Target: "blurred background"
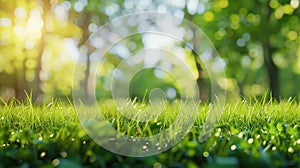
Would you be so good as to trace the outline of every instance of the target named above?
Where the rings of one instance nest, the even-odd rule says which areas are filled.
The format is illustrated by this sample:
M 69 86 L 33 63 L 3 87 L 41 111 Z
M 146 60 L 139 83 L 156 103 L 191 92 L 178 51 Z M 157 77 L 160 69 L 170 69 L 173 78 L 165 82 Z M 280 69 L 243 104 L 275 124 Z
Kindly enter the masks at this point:
M 300 98 L 300 18 L 299 0 L 259 0 L 255 1 L 243 0 L 238 1 L 232 0 L 170 0 L 162 1 L 140 0 L 47 0 L 0 0 L 0 96 L 5 100 L 9 100 L 15 97 L 20 100 L 26 98 L 25 91 L 32 94 L 32 98 L 41 102 L 50 100 L 54 98 L 71 98 L 74 67 L 82 49 L 92 33 L 96 32 L 100 26 L 117 17 L 137 11 L 157 11 L 171 13 L 181 18 L 188 19 L 201 28 L 212 42 L 222 59 L 224 65 L 226 77 L 216 79 L 219 86 L 227 91 L 229 98 L 236 99 L 243 97 L 247 98 L 255 96 L 260 97 L 270 90 L 273 97 L 277 99 L 281 98 L 286 99 L 290 97 Z M 119 61 L 132 51 L 157 42 L 153 36 L 135 35 L 126 44 L 117 46 L 107 54 L 108 61 L 105 67 L 111 67 L 103 70 L 97 74 L 96 93 L 98 98 L 109 97 L 110 92 L 106 83 L 112 78 L 108 69 L 114 69 Z M 143 98 L 145 90 L 161 86 L 171 100 L 179 95 L 176 81 L 169 76 L 161 79 L 161 73 L 154 69 L 148 69 L 133 78 L 130 87 L 130 92 L 133 97 Z M 201 66 L 201 60 L 197 59 L 194 52 L 186 46 L 179 51 L 185 55 L 185 60 L 193 71 L 194 76 L 202 90 L 202 99 L 207 101 L 209 92 L 209 78 L 205 73 L 205 67 Z M 95 70 L 91 63 L 94 58 L 95 52 L 88 52 L 82 74 L 75 74 L 81 76 L 80 85 L 75 87 L 85 88 L 88 97 L 92 87 L 91 79 Z M 198 46 L 200 42 L 195 42 L 192 46 Z M 101 40 L 96 42 L 101 45 Z

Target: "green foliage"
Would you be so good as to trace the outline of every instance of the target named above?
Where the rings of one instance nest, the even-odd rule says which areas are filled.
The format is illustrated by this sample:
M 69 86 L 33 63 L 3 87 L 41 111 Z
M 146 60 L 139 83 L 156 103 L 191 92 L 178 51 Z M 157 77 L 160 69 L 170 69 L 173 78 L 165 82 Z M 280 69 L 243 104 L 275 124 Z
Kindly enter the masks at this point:
M 64 0 L 54 1 L 30 1 L 22 0 L 16 1 L 2 0 L 0 7 L 0 92 L 1 96 L 8 99 L 14 97 L 21 99 L 25 98 L 23 91 L 34 90 L 34 98 L 43 98 L 47 100 L 53 97 L 67 96 L 71 94 L 72 80 L 72 73 L 79 50 L 89 38 L 92 33 L 109 20 L 128 13 L 145 10 L 160 11 L 164 9 L 168 12 L 183 16 L 194 23 L 202 29 L 212 41 L 220 55 L 226 62 L 226 78 L 228 95 L 234 97 L 241 94 L 246 97 L 254 95 L 261 96 L 266 90 L 270 89 L 268 83 L 272 75 L 268 74 L 267 67 L 272 61 L 278 70 L 280 95 L 284 98 L 293 97 L 299 97 L 299 91 L 300 55 L 299 42 L 300 44 L 299 0 L 280 1 L 276 0 L 251 1 L 245 0 L 240 1 L 228 0 L 196 1 L 165 1 L 154 1 L 150 3 L 144 0 L 140 2 L 127 0 L 99 1 Z M 134 45 L 125 45 L 131 51 L 130 46 L 139 49 L 143 48 L 142 35 L 134 35 L 126 40 Z M 263 43 L 270 48 L 271 54 L 264 53 Z M 84 81 L 90 77 L 86 74 L 78 74 Z M 107 78 L 107 73 L 103 72 L 99 78 Z M 193 67 L 194 61 L 186 61 Z M 142 81 L 152 81 L 151 78 Z M 85 69 L 92 68 L 86 65 Z
M 187 17 L 204 30 L 211 39 L 216 47 L 219 53 L 226 61 L 226 77 L 235 81 L 239 85 L 232 91 L 247 96 L 251 95 L 261 96 L 269 88 L 268 84 L 273 75 L 268 74 L 268 66 L 273 61 L 279 72 L 279 88 L 280 96 L 287 98 L 290 96 L 294 97 L 298 97 L 299 89 L 293 86 L 298 84 L 299 58 L 299 33 L 300 28 L 298 19 L 300 14 L 299 5 L 299 1 L 280 1 L 276 0 L 250 1 L 244 0 L 240 1 L 228 0 L 214 0 L 200 6 L 206 6 L 201 14 L 196 14 L 192 15 L 186 10 Z M 263 45 L 268 45 L 271 51 L 270 55 L 264 51 Z M 288 80 L 293 78 L 297 80 Z
M 140 102 L 144 97 L 148 98 L 149 93 L 152 89 L 159 88 L 161 89 L 166 93 L 169 88 L 171 88 L 175 90 L 175 88 L 178 88 L 178 84 L 176 80 L 171 77 L 168 77 L 171 79 L 167 80 L 163 80 L 155 76 L 155 68 L 149 68 L 151 69 L 144 70 L 135 75 L 131 81 L 130 88 L 129 92 L 132 99 L 133 99 L 136 97 L 140 99 Z M 176 98 L 177 97 L 173 97 L 172 99 Z M 146 96 L 145 94 L 146 92 Z
M 300 107 L 299 103 L 292 101 L 278 103 L 274 102 L 249 102 L 245 101 L 228 103 L 225 108 L 225 111 L 218 126 L 214 131 L 207 141 L 202 143 L 198 142 L 198 137 L 201 130 L 201 126 L 205 118 L 205 112 L 210 106 L 201 104 L 198 117 L 191 130 L 180 143 L 167 151 L 154 156 L 139 158 L 133 158 L 120 156 L 107 151 L 98 145 L 84 132 L 77 119 L 76 113 L 71 105 L 57 101 L 41 106 L 34 106 L 30 101 L 23 103 L 13 101 L 0 107 L 0 118 L 1 122 L 0 131 L 0 167 L 121 167 L 224 167 L 297 167 L 300 163 L 300 138 L 299 111 Z M 134 132 L 126 129 L 134 129 L 133 125 L 129 127 L 122 126 L 128 124 L 132 124 L 132 122 L 126 122 L 125 119 L 120 117 L 112 103 L 107 102 L 100 106 L 109 121 L 113 115 L 117 118 L 115 128 L 118 129 L 117 125 L 120 125 L 121 131 L 133 134 L 136 136 L 148 135 L 149 129 L 143 129 L 141 134 L 134 134 Z M 171 121 L 173 117 L 167 117 L 172 115 L 174 108 L 171 103 L 165 112 L 164 117 L 158 119 L 157 124 L 147 123 L 145 128 L 150 127 L 150 130 L 160 129 L 162 125 L 167 124 Z

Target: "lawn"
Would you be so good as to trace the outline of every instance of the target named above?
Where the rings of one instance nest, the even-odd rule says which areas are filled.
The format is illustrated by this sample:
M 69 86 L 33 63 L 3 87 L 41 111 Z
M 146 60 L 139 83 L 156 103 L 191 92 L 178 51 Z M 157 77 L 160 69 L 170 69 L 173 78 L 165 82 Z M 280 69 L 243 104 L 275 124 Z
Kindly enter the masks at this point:
M 198 140 L 202 126 L 206 116 L 206 112 L 209 108 L 209 104 L 201 104 L 199 108 L 199 114 L 190 132 L 178 144 L 166 151 L 157 155 L 137 158 L 121 156 L 110 152 L 95 143 L 85 132 L 80 124 L 75 110 L 71 103 L 55 100 L 50 103 L 42 105 L 36 105 L 30 101 L 24 102 L 13 101 L 9 103 L 3 101 L 0 107 L 0 167 L 97 167 L 200 167 L 295 167 L 299 167 L 300 163 L 300 104 L 296 101 L 291 100 L 278 102 L 261 100 L 239 101 L 227 103 L 217 127 L 208 139 L 200 144 Z M 169 126 L 176 116 L 174 112 L 178 105 L 169 103 L 164 112 L 155 122 L 138 123 L 125 118 L 118 112 L 110 100 L 100 105 L 106 119 L 111 122 L 113 127 L 126 134 L 136 136 L 146 136 L 155 134 Z

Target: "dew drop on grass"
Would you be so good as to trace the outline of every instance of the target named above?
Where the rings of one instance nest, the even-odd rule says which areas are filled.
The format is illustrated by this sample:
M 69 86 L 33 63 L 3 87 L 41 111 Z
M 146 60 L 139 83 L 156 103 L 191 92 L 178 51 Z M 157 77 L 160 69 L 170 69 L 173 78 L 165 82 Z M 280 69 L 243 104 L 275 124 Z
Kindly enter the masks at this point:
M 237 146 L 236 148 L 236 145 L 232 145 L 231 148 L 231 150 L 236 150 Z
M 299 126 L 297 125 L 296 125 L 292 128 L 297 128 Z
M 52 163 L 53 166 L 58 166 L 60 163 L 59 158 L 58 160 L 57 158 L 53 160 Z
M 116 142 L 117 139 L 115 138 L 109 138 L 109 141 L 112 142 Z
M 68 156 L 67 152 L 63 151 L 64 152 L 60 152 L 60 154 L 62 158 L 66 158 Z
M 41 137 L 41 136 L 37 139 L 41 141 L 44 139 Z
M 291 147 L 289 147 L 288 150 L 289 153 L 294 153 L 294 149 Z
M 204 153 L 203 151 L 203 156 L 206 157 L 210 156 L 209 155 L 209 154 L 206 150 Z
M 168 146 L 168 144 L 166 143 L 164 143 L 164 148 L 167 148 Z
M 297 142 L 297 144 L 300 144 L 300 139 L 298 139 Z
M 4 117 L 2 115 L 1 120 L 4 120 Z
M 40 155 L 41 158 L 45 157 L 46 153 L 47 152 L 41 152 Z
M 54 137 L 54 134 L 50 134 L 49 138 L 50 136 L 50 138 Z
M 248 143 L 251 144 L 252 144 L 254 140 L 252 139 L 254 138 L 250 138 L 249 140 L 248 138 Z
M 276 150 L 276 146 L 273 146 L 272 149 L 274 152 Z
M 161 163 L 157 162 L 153 164 L 153 168 L 161 168 L 162 167 Z
M 142 148 L 144 151 L 144 152 L 148 152 L 149 150 L 147 145 L 143 145 Z
M 83 141 L 83 144 L 86 144 L 86 141 Z

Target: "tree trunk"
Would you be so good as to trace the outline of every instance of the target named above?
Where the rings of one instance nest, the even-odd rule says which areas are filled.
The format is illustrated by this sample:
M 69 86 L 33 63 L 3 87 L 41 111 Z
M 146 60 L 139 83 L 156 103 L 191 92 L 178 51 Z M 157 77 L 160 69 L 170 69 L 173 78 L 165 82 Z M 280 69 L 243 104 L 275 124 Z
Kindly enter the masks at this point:
M 40 77 L 40 74 L 42 70 L 42 56 L 44 52 L 44 48 L 46 43 L 45 37 L 47 33 L 46 31 L 46 27 L 47 13 L 49 12 L 50 8 L 50 1 L 40 1 L 40 2 L 43 7 L 43 12 L 41 16 L 42 21 L 43 19 L 44 24 L 42 28 L 41 29 L 41 36 L 40 41 L 39 52 L 36 62 L 37 60 L 37 66 L 35 70 L 35 80 L 33 84 L 34 88 L 32 88 L 33 92 L 32 98 L 35 100 L 36 100 L 39 102 L 43 102 L 44 98 L 43 99 L 44 94 L 41 88 L 42 81 Z
M 86 58 L 87 56 L 86 63 L 85 76 L 83 81 L 81 85 L 83 86 L 84 90 L 84 100 L 81 101 L 85 101 L 87 103 L 89 102 L 92 95 L 93 87 L 92 85 L 93 83 L 91 76 L 90 71 L 91 64 L 90 55 L 92 52 L 92 48 L 90 44 L 88 43 L 85 44 L 85 42 L 89 39 L 90 33 L 88 27 L 90 23 L 91 16 L 92 15 L 86 12 L 82 14 L 81 22 L 82 21 L 81 25 L 83 28 L 83 34 L 80 42 L 79 45 L 80 46 L 86 45 L 87 49 Z
M 208 101 L 209 99 L 209 94 L 210 90 L 205 81 L 203 77 L 203 70 L 200 63 L 200 58 L 198 54 L 197 55 L 196 50 L 199 44 L 198 40 L 195 34 L 195 30 L 191 30 L 193 31 L 194 40 L 193 38 L 193 46 L 192 55 L 193 55 L 197 70 L 198 74 L 197 79 L 197 83 L 199 91 L 199 96 L 202 102 L 203 101 Z
M 26 66 L 25 64 L 26 60 L 26 56 L 24 60 L 23 59 L 23 64 L 21 68 L 22 69 L 15 68 L 16 80 L 14 88 L 15 89 L 15 93 L 16 95 L 15 94 L 16 99 L 20 100 L 24 100 L 26 98 L 25 94 L 26 88 L 26 78 L 25 80 Z
M 192 47 L 193 45 L 192 53 L 197 70 L 198 74 L 197 78 L 197 82 L 199 93 L 200 100 L 206 102 L 204 101 L 208 101 L 210 96 L 210 87 L 208 83 L 206 83 L 204 78 L 203 77 L 203 70 L 201 64 L 200 65 L 201 60 L 198 54 L 202 54 L 200 53 L 196 54 L 197 47 L 199 47 L 199 42 L 196 36 L 196 30 L 194 29 L 192 29 L 193 36 Z M 189 21 L 193 21 L 193 16 L 188 13 L 187 8 L 184 8 L 185 18 L 189 20 Z
M 263 44 L 264 56 L 264 63 L 267 69 L 267 71 L 269 79 L 269 86 L 272 93 L 272 97 L 276 99 L 277 100 L 279 100 L 280 93 L 279 89 L 278 69 L 274 62 L 272 58 L 272 54 L 273 54 L 272 48 L 271 48 L 269 43 L 265 43 Z
M 89 99 L 91 98 L 91 94 L 92 88 L 90 88 L 91 83 L 90 76 L 91 76 L 90 73 L 90 54 L 88 51 L 87 56 L 87 60 L 86 64 L 85 77 L 84 81 L 85 95 L 85 101 L 86 99 L 89 103 Z
M 263 44 L 262 43 L 264 58 L 264 64 L 267 70 L 269 81 L 269 87 L 273 98 L 277 100 L 279 100 L 280 95 L 280 91 L 278 69 L 274 62 L 272 58 L 273 53 L 273 49 L 271 46 L 269 38 L 270 36 L 270 31 L 274 29 L 272 28 L 271 23 L 271 19 L 270 21 L 271 15 L 271 9 L 268 3 L 265 3 L 266 7 L 262 8 L 263 9 L 264 21 L 264 27 L 266 31 L 264 33 L 263 40 L 262 38 Z

